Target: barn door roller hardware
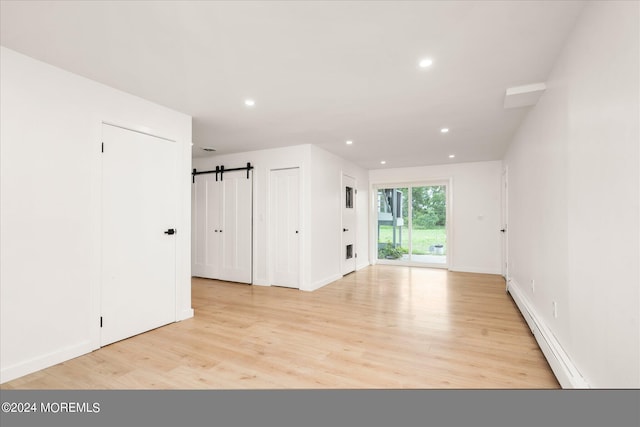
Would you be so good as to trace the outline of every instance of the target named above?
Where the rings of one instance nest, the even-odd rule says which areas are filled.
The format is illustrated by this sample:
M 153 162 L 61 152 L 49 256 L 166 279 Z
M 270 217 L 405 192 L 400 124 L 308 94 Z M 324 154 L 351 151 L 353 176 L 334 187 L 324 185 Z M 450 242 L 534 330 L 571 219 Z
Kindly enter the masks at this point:
M 216 181 L 218 181 L 218 176 L 220 176 L 220 180 L 223 181 L 223 176 L 225 172 L 245 170 L 247 171 L 247 179 L 251 178 L 249 172 L 254 168 L 249 161 L 245 167 L 225 169 L 224 165 L 220 166 L 216 166 L 215 170 L 203 171 L 198 171 L 195 169 L 193 169 L 192 174 L 192 182 L 195 183 L 195 176 L 197 175 L 215 173 L 216 175 Z

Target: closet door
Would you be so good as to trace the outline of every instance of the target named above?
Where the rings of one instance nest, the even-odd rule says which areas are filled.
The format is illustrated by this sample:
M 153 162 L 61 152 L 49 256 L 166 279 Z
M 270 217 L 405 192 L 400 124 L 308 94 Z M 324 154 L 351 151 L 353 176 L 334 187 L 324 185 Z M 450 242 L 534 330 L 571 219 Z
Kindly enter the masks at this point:
M 193 255 L 192 272 L 194 276 L 237 282 L 252 283 L 252 171 L 247 179 L 247 171 L 225 172 L 223 176 L 212 174 L 199 175 L 195 177 L 193 207 L 195 214 L 193 230 Z
M 215 179 L 215 175 L 208 175 L 206 181 L 206 195 L 205 216 L 204 220 L 206 223 L 206 254 L 205 259 L 206 277 L 214 278 L 218 278 L 220 273 L 220 264 L 222 231 L 221 210 L 221 201 L 222 190 L 221 185 Z
M 272 284 L 278 286 L 300 288 L 300 219 L 299 168 L 292 169 L 271 170 L 270 195 L 270 222 L 271 260 Z
M 221 199 L 222 203 L 219 241 L 221 242 L 220 253 L 220 267 L 219 278 L 223 280 L 246 283 L 251 283 L 252 279 L 252 171 L 247 179 L 246 171 L 224 172 L 224 177 L 220 184 L 222 191 Z
M 192 274 L 198 277 L 217 278 L 219 273 L 220 243 L 220 210 L 221 186 L 215 179 L 215 175 L 200 175 L 195 178 L 194 189 L 194 202 L 193 206 L 194 218 L 192 241 L 193 241 L 193 251 Z

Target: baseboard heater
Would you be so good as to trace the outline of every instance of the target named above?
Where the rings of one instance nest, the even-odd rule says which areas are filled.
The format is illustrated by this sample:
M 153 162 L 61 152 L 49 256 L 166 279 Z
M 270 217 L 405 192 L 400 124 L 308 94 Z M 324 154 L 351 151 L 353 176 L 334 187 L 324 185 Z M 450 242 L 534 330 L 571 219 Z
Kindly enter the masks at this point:
M 584 389 L 590 387 L 552 332 L 539 318 L 524 295 L 521 294 L 520 289 L 517 283 L 513 284 L 514 280 L 509 280 L 507 290 L 525 319 L 540 348 L 559 382 L 562 388 L 569 388 Z

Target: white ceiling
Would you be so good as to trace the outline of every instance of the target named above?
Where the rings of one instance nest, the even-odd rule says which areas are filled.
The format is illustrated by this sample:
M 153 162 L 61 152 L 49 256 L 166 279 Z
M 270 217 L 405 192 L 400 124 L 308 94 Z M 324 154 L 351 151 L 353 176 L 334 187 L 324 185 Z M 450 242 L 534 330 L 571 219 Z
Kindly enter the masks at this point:
M 237 2 L 141 1 L 1 2 L 0 40 L 2 45 L 43 61 L 193 116 L 194 156 L 208 155 L 200 147 L 211 146 L 221 153 L 312 143 L 367 168 L 396 167 L 501 159 L 511 137 L 529 108 L 503 109 L 504 93 L 509 87 L 545 81 L 584 2 L 544 1 L 469 1 L 439 2 L 361 1 L 345 2 L 329 1 Z M 416 65 L 423 56 L 433 58 L 433 66 L 423 71 Z M 253 109 L 243 105 L 246 98 L 256 99 Z M 440 134 L 442 126 L 450 128 L 449 134 Z

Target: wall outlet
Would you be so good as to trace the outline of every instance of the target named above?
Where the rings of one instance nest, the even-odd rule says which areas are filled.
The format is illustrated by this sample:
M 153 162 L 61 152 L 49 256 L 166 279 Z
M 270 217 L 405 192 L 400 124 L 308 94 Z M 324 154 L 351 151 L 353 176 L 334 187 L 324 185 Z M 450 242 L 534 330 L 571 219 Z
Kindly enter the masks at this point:
M 552 303 L 553 315 L 553 317 L 556 318 L 558 317 L 557 304 L 556 300 L 555 302 L 554 300 Z
M 531 287 L 532 293 L 535 293 L 535 280 L 533 279 L 531 279 Z

